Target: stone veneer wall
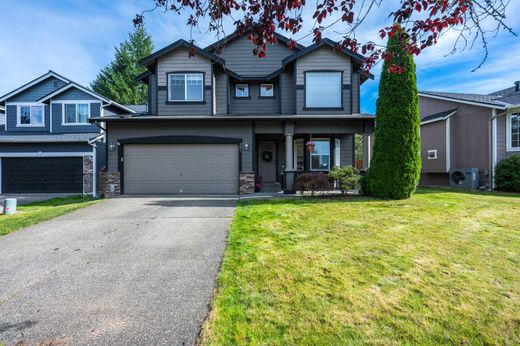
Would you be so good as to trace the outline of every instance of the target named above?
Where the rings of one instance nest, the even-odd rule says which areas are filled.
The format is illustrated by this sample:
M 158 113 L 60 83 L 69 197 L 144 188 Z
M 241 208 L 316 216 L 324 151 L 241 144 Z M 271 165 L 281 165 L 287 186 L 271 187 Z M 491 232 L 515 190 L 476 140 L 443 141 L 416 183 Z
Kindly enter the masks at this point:
M 92 194 L 93 190 L 93 173 L 94 169 L 93 164 L 93 157 L 90 155 L 86 156 L 83 156 L 83 194 Z
M 109 198 L 117 196 L 121 194 L 121 181 L 119 172 L 103 172 L 99 173 L 100 185 L 101 190 L 101 194 L 103 194 L 105 198 Z
M 240 172 L 240 194 L 250 194 L 255 192 L 255 176 L 254 172 L 249 171 L 247 172 Z

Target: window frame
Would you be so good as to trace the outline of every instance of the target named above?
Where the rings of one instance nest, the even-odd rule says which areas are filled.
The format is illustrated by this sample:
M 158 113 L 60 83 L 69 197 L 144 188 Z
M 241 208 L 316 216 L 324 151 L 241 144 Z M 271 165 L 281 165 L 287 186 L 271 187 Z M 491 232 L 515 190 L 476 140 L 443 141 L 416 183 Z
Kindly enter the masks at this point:
M 512 139 L 512 121 L 513 117 L 518 117 L 520 123 L 520 112 L 518 113 L 511 113 L 507 114 L 506 123 L 506 151 L 511 152 L 516 152 L 520 151 L 520 146 L 516 147 L 515 148 L 512 144 L 513 137 Z
M 35 103 L 28 102 L 24 103 L 18 103 L 16 104 L 17 114 L 17 120 L 16 127 L 44 127 L 46 126 L 45 121 L 45 104 L 41 103 Z M 30 109 L 30 114 L 29 119 L 33 118 L 32 117 L 32 107 L 36 107 L 35 106 L 41 107 L 43 112 L 42 123 L 35 124 L 29 123 L 31 124 L 22 124 L 21 121 L 21 107 L 29 107 Z M 7 113 L 7 104 L 6 106 L 6 115 Z M 7 120 L 6 123 L 7 125 Z
M 430 160 L 437 160 L 438 158 L 438 150 L 436 149 L 429 149 L 431 150 L 427 150 L 427 159 Z M 429 155 L 432 154 L 432 156 Z
M 275 90 L 275 84 L 273 83 L 260 83 L 259 86 L 259 98 L 266 99 L 271 99 L 276 97 Z M 272 87 L 272 95 L 268 96 L 266 96 L 262 95 L 262 86 L 264 86 L 265 85 L 271 85 Z
M 332 111 L 330 110 L 343 111 L 344 109 L 343 84 L 343 78 L 344 70 L 309 70 L 304 72 L 304 88 L 303 92 L 304 104 L 304 110 L 319 110 Z M 307 105 L 308 100 L 307 99 L 307 89 L 308 85 L 307 80 L 307 75 L 315 73 L 340 73 L 340 105 L 338 106 L 323 107 L 323 106 L 316 107 Z
M 325 155 L 318 154 L 314 154 L 314 156 L 312 152 L 309 152 L 309 170 L 313 172 L 327 172 L 331 170 L 331 142 L 330 138 L 313 138 L 312 141 L 315 142 L 319 142 L 317 141 L 323 142 L 327 142 L 329 146 L 329 149 L 327 154 L 329 158 L 328 163 L 328 168 L 324 169 L 314 169 L 312 166 L 312 157 L 315 156 L 323 156 Z M 304 148 L 305 150 L 305 145 Z
M 62 103 L 62 126 L 90 126 L 88 119 L 90 119 L 91 115 L 91 103 L 87 100 L 81 101 L 83 100 L 80 100 L 76 101 L 56 101 L 57 104 L 58 102 Z M 65 114 L 66 105 L 71 105 L 71 104 L 75 105 L 75 114 L 76 122 L 72 123 L 66 122 L 66 112 Z M 86 104 L 87 106 L 87 122 L 83 123 L 82 122 L 78 122 L 78 105 L 84 105 Z
M 167 103 L 172 104 L 201 104 L 205 103 L 205 72 L 199 71 L 176 71 L 172 72 L 167 72 Z M 191 75 L 189 74 L 196 75 L 202 75 L 201 94 L 202 98 L 199 100 L 188 100 L 187 98 L 188 94 L 187 89 L 188 85 L 186 81 L 187 81 L 187 75 Z M 184 100 L 173 100 L 169 97 L 171 97 L 171 75 L 184 75 Z
M 249 99 L 251 96 L 251 92 L 249 83 L 235 83 L 234 94 L 234 98 L 241 99 Z M 243 85 L 247 86 L 247 96 L 238 96 L 237 93 L 237 89 L 239 85 Z

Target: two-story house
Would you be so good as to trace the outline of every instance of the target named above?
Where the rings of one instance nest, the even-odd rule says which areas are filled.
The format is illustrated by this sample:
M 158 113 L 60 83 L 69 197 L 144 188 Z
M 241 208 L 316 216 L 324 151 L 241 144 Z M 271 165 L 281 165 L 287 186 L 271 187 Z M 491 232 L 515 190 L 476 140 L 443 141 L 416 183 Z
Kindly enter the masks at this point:
M 105 114 L 113 114 L 132 113 L 133 111 L 110 100 L 50 70 L 49 72 L 8 93 L 0 98 L 0 107 L 5 108 L 5 120 L 0 131 L 0 193 L 74 193 L 95 194 L 96 172 L 105 165 L 104 135 L 99 127 L 88 121 L 92 117 L 101 117 Z
M 365 80 L 359 71 L 363 57 L 349 50 L 337 50 L 334 43 L 327 39 L 307 47 L 299 46 L 289 49 L 287 38 L 277 34 L 278 44 L 268 46 L 265 59 L 252 55 L 252 44 L 245 35 L 232 35 L 203 49 L 180 40 L 143 59 L 142 63 L 148 70 L 138 78 L 149 85 L 148 114 L 98 117 L 90 120 L 106 124 L 108 152 L 108 193 L 143 194 L 229 194 L 253 192 L 255 175 L 261 176 L 265 186 L 290 190 L 296 175 L 302 172 L 328 172 L 333 166 L 354 165 L 354 134 L 365 134 L 368 153 L 369 137 L 374 127 L 374 116 L 360 113 L 360 86 Z

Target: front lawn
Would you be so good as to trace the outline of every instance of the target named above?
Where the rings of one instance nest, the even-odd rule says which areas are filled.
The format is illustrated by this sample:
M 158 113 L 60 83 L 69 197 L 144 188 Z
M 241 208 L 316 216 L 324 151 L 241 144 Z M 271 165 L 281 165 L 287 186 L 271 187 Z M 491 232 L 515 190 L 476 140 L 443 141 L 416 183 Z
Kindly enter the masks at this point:
M 340 345 L 361 344 L 382 345 L 415 344 L 438 345 L 520 344 L 520 197 L 512 195 L 458 193 L 448 190 L 422 189 L 413 198 L 402 201 L 385 201 L 359 197 L 345 198 L 281 200 L 240 202 L 230 230 L 229 241 L 210 315 L 204 326 L 201 343 L 211 345 L 251 344 L 262 345 Z
M 24 205 L 17 206 L 18 212 L 13 215 L 0 215 L 0 236 L 5 235 L 13 231 L 65 214 L 90 205 L 97 203 L 98 200 L 93 199 L 92 197 L 72 196 L 73 197 L 56 198 L 45 201 Z

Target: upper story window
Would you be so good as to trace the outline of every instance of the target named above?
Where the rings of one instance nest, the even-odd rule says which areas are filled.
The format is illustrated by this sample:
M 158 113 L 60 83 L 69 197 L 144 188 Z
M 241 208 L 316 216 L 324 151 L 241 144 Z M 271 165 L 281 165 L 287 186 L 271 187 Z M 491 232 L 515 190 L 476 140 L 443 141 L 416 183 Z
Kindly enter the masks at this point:
M 246 98 L 249 97 L 249 85 L 247 84 L 236 84 L 235 87 L 235 97 L 242 97 Z
M 203 73 L 173 73 L 168 75 L 168 100 L 171 102 L 192 102 L 203 101 L 203 81 L 204 77 Z
M 520 113 L 516 113 L 508 116 L 507 124 L 508 130 L 507 128 L 508 145 L 508 149 L 514 151 L 520 151 Z
M 330 139 L 313 139 L 314 144 L 314 148 L 310 154 L 310 167 L 311 171 L 330 170 Z
M 40 127 L 44 126 L 44 105 L 38 104 L 25 104 L 17 106 L 17 126 L 24 127 Z
M 274 84 L 270 83 L 271 84 L 260 84 L 260 97 L 274 97 Z
M 63 103 L 63 125 L 88 125 L 88 120 L 90 112 L 90 103 Z
M 305 72 L 305 108 L 342 108 L 342 72 L 332 72 Z

